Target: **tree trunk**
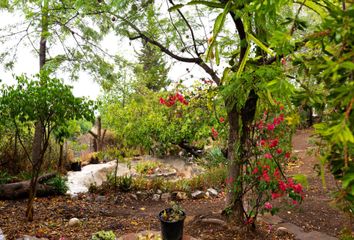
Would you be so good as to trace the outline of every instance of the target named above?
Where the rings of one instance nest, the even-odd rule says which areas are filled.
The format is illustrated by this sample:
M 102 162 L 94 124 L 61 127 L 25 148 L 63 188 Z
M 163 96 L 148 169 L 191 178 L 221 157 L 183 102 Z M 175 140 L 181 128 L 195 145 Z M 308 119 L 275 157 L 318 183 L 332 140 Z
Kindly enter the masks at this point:
M 15 199 L 19 199 L 28 197 L 29 193 L 29 189 L 31 188 L 31 181 L 24 181 L 20 182 L 14 183 L 0 185 L 0 200 Z M 56 174 L 55 173 L 51 173 L 42 176 L 38 178 L 37 195 L 38 196 L 49 196 L 55 194 L 55 188 L 44 184 L 42 183 L 56 176 Z
M 248 98 L 243 108 L 239 111 L 237 110 L 236 105 L 232 107 L 228 114 L 229 124 L 228 154 L 227 157 L 229 164 L 227 187 L 228 190 L 226 200 L 228 209 L 232 211 L 231 218 L 238 224 L 242 224 L 246 221 L 244 213 L 245 211 L 243 203 L 243 186 L 240 180 L 243 176 L 243 163 L 246 161 L 249 141 L 250 137 L 250 127 L 254 119 L 258 97 L 254 90 L 251 90 L 248 96 Z M 240 130 L 242 126 L 242 130 Z
M 44 156 L 45 149 L 43 145 L 44 136 L 45 132 L 45 128 L 40 120 L 38 120 L 35 125 L 35 130 L 32 149 L 32 176 L 30 184 L 29 193 L 29 197 L 27 205 L 26 213 L 26 217 L 28 221 L 33 221 L 33 204 L 36 193 L 38 179 L 42 164 Z M 44 0 L 42 8 L 42 15 L 41 24 L 42 28 L 41 33 L 39 55 L 39 60 L 40 72 L 42 73 L 43 68 L 46 62 L 46 53 L 47 49 L 46 45 L 47 41 L 48 23 L 48 0 Z M 44 80 L 41 78 L 41 84 L 45 84 Z
M 63 163 L 63 155 L 64 143 L 60 142 L 62 143 L 59 143 L 59 153 L 58 168 L 58 172 L 61 172 L 62 171 Z

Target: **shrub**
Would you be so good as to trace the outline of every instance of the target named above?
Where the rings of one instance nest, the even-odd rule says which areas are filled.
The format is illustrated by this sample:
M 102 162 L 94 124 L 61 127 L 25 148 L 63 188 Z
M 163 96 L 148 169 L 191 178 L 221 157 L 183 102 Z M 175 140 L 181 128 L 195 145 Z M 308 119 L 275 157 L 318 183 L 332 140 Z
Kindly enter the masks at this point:
M 5 184 L 11 182 L 11 180 L 14 178 L 12 177 L 7 173 L 9 172 L 4 171 L 0 171 L 0 184 Z
M 131 175 L 127 176 L 129 175 L 125 175 L 117 178 L 117 183 L 120 190 L 124 192 L 128 192 L 132 187 L 133 179 Z
M 138 162 L 135 168 L 137 173 L 144 174 L 152 173 L 154 169 L 158 168 L 160 165 L 161 164 L 155 161 L 141 161 L 139 162 Z
M 205 158 L 206 161 L 204 162 L 206 166 L 210 168 L 212 167 L 216 167 L 222 165 L 226 165 L 227 161 L 227 160 L 222 152 L 220 148 L 216 147 L 217 148 L 213 148 L 208 151 Z
M 67 177 L 63 177 L 63 176 L 58 175 L 53 178 L 49 179 L 46 183 L 46 184 L 51 186 L 55 188 L 55 192 L 58 194 L 62 195 L 66 194 L 66 193 L 69 189 L 67 183 Z
M 116 238 L 116 237 L 113 231 L 100 231 L 98 232 L 97 232 L 93 234 L 91 239 L 94 240 L 115 240 Z

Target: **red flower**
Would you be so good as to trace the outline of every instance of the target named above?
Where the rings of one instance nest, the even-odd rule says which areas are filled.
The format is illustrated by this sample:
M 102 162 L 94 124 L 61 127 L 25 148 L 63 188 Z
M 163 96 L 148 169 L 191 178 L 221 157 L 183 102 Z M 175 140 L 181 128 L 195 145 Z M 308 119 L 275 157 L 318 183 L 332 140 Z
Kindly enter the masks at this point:
M 265 146 L 267 142 L 265 141 L 267 140 L 260 140 L 260 144 L 261 146 Z
M 258 168 L 254 168 L 254 171 L 253 169 L 252 174 L 257 174 L 258 172 Z
M 266 153 L 265 155 L 264 153 L 264 158 L 268 159 L 272 159 L 272 155 L 270 153 Z
M 279 154 L 283 153 L 282 152 L 282 148 L 281 150 L 280 148 L 275 151 Z
M 284 105 L 280 105 L 279 108 L 281 111 L 284 110 Z
M 278 168 L 276 168 L 274 172 L 274 174 L 273 174 L 276 179 L 280 179 L 280 172 Z
M 268 174 L 268 171 L 267 170 L 263 170 L 262 177 L 265 182 L 270 182 L 270 178 Z
M 225 183 L 227 184 L 231 184 L 233 182 L 233 178 L 231 177 L 227 178 L 226 177 Z
M 290 153 L 288 152 L 286 153 L 285 154 L 285 158 L 290 158 Z
M 175 95 L 178 100 L 182 103 L 185 99 L 184 99 L 183 95 L 178 92 L 177 91 L 176 95 Z
M 274 124 L 268 124 L 267 127 L 268 130 L 270 131 L 274 130 L 275 126 Z
M 258 127 L 259 130 L 262 130 L 263 128 L 263 122 L 261 119 L 260 121 L 257 127 Z
M 271 210 L 272 208 L 272 204 L 268 202 L 267 201 L 264 205 L 265 209 Z
M 248 218 L 245 222 L 246 226 L 248 224 L 252 224 L 254 220 L 254 219 L 255 218 L 252 217 Z
M 184 99 L 182 103 L 182 104 L 187 105 L 190 103 L 188 101 Z
M 296 205 L 298 202 L 295 200 L 293 200 L 292 204 L 293 202 L 293 205 Z
M 222 123 L 226 120 L 222 117 L 219 118 L 220 123 Z
M 293 188 L 293 190 L 297 193 L 301 193 L 302 191 L 302 185 L 300 184 L 294 184 L 292 188 Z
M 213 126 L 212 129 L 211 128 L 213 138 L 217 138 L 218 137 L 218 133 L 214 128 Z
M 270 143 L 269 147 L 272 148 L 277 146 L 279 142 L 279 140 L 278 139 L 274 139 L 270 141 Z
M 161 96 L 160 98 L 160 103 L 162 104 L 166 104 L 166 102 Z
M 274 199 L 278 198 L 282 196 L 282 194 L 278 193 L 273 193 L 275 192 L 271 193 L 272 199 Z
M 286 64 L 286 59 L 285 58 L 281 58 L 281 64 L 284 65 Z
M 284 192 L 285 190 L 286 192 L 287 186 L 283 181 L 282 181 L 280 181 L 278 182 L 280 190 Z
M 284 114 L 280 114 L 279 117 L 279 119 L 281 122 L 284 121 Z

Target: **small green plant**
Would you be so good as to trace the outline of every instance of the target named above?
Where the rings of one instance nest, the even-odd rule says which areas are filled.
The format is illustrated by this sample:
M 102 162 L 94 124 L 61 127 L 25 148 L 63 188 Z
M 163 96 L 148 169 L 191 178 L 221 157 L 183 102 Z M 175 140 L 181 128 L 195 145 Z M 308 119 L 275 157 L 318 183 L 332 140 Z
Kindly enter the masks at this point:
M 155 161 L 151 161 L 147 160 L 148 161 L 142 161 L 138 162 L 135 168 L 136 172 L 142 174 L 152 174 L 154 170 L 160 166 L 160 163 L 159 163 Z
M 216 167 L 222 165 L 226 165 L 227 161 L 227 160 L 222 152 L 220 148 L 216 147 L 217 148 L 212 148 L 211 150 L 207 152 L 205 159 L 206 160 L 205 163 L 206 167 L 210 168 L 212 167 Z
M 91 240 L 115 240 L 116 238 L 116 237 L 113 231 L 101 231 L 94 233 L 92 236 Z
M 9 172 L 4 171 L 0 171 L 0 184 L 5 184 L 11 182 L 11 180 L 14 178 L 7 173 Z
M 118 186 L 121 191 L 127 192 L 132 188 L 133 180 L 132 176 L 130 175 L 126 175 L 119 177 L 117 180 Z
M 166 209 L 163 211 L 161 216 L 162 220 L 169 222 L 176 222 L 183 219 L 185 216 L 185 214 L 181 206 L 177 203 L 173 201 L 171 203 L 171 208 Z
M 46 184 L 51 186 L 55 188 L 56 193 L 62 195 L 66 194 L 66 193 L 69 189 L 67 183 L 67 178 L 59 175 L 58 175 L 53 178 L 49 179 L 46 183 Z

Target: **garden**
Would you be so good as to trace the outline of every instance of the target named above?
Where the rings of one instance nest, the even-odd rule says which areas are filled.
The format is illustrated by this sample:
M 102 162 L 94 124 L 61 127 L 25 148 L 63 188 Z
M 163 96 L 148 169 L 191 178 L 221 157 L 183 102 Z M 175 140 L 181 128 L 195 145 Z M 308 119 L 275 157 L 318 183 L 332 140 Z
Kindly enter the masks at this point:
M 0 0 L 0 11 L 6 21 L 0 25 L 0 79 L 0 104 L 0 239 L 111 240 L 249 239 L 298 239 L 345 240 L 354 239 L 353 213 L 354 209 L 354 51 L 354 4 L 350 1 L 305 1 L 165 0 L 114 1 L 46 0 L 22 1 Z M 101 93 L 96 97 L 78 95 L 73 83 L 85 92 L 90 88 L 90 78 Z M 26 62 L 36 74 L 25 73 L 21 54 L 29 51 L 36 62 Z

